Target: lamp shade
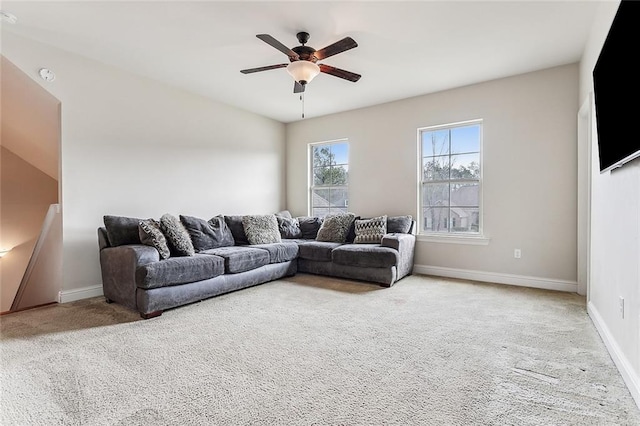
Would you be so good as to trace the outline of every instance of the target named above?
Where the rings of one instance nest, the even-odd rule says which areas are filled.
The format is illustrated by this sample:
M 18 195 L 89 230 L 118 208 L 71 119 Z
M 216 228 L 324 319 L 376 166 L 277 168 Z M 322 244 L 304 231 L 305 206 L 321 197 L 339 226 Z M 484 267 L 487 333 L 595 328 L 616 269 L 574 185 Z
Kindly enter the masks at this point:
M 303 85 L 309 83 L 314 77 L 320 73 L 320 69 L 319 66 L 312 62 L 304 60 L 299 60 L 290 63 L 287 67 L 287 71 L 294 79 L 296 81 Z

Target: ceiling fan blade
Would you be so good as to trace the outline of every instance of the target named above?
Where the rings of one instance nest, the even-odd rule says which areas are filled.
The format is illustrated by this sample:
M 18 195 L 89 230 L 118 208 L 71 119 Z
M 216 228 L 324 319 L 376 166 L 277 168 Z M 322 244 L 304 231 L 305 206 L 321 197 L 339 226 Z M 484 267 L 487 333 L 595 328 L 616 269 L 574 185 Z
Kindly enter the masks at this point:
M 267 34 L 257 34 L 256 37 L 287 55 L 290 58 L 296 59 L 300 59 L 299 58 L 298 54 L 293 51 L 277 40 L 271 36 Z
M 273 65 L 255 68 L 249 69 L 245 69 L 240 71 L 241 73 L 246 74 L 257 72 L 270 70 L 275 69 L 283 68 L 287 67 L 288 64 L 276 64 L 278 65 Z
M 300 84 L 299 82 L 295 81 L 294 84 L 294 93 L 301 93 L 305 91 L 305 85 Z
M 349 81 L 356 82 L 361 78 L 361 75 L 351 72 L 323 64 L 319 64 L 320 71 Z
M 353 48 L 357 47 L 358 45 L 351 37 L 347 37 L 315 52 L 314 55 L 318 61 Z

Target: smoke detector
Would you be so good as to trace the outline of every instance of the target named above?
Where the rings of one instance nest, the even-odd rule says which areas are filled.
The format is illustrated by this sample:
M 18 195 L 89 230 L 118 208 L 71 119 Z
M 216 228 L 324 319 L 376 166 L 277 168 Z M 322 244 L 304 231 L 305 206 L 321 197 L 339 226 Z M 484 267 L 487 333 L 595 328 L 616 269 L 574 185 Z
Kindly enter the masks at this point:
M 46 68 L 42 68 L 39 70 L 39 74 L 42 79 L 48 82 L 52 82 L 55 78 L 56 77 L 53 71 L 50 70 Z
M 0 16 L 1 20 L 12 24 L 15 24 L 17 21 L 18 20 L 16 16 L 10 13 L 4 11 L 0 11 Z

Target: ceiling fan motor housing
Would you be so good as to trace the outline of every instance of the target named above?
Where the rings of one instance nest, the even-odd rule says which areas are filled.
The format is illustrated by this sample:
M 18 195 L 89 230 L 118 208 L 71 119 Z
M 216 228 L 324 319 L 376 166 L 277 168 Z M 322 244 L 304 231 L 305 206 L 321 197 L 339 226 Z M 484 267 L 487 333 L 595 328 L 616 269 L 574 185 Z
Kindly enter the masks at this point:
M 313 62 L 317 62 L 317 60 L 313 54 L 317 51 L 314 48 L 306 46 L 298 46 L 291 49 L 299 56 L 299 60 L 304 60 Z M 290 58 L 291 63 L 297 60 L 294 58 Z
M 296 36 L 298 40 L 302 45 L 306 44 L 310 36 L 309 33 L 305 32 L 298 32 L 296 35 Z

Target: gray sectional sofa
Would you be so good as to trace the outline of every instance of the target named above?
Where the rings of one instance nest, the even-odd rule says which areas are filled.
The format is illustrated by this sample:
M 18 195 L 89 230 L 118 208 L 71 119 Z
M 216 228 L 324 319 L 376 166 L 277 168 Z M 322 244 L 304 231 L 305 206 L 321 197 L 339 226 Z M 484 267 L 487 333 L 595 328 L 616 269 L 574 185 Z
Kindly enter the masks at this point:
M 287 233 L 286 225 L 297 222 L 297 218 L 278 217 L 281 235 L 275 242 L 250 244 L 237 222 L 239 217 L 226 216 L 214 224 L 228 228 L 224 232 L 232 231 L 234 244 L 209 248 L 205 245 L 185 255 L 176 254 L 176 248 L 170 244 L 172 255 L 132 234 L 139 219 L 126 218 L 129 235 L 119 234 L 114 229 L 113 216 L 105 217 L 105 227 L 97 228 L 104 296 L 108 302 L 115 302 L 137 311 L 145 319 L 161 315 L 164 310 L 203 300 L 211 297 L 293 275 L 300 272 L 338 277 L 375 283 L 389 287 L 412 272 L 415 243 L 414 222 L 410 216 L 388 218 L 391 231 L 407 231 L 386 233 L 379 243 L 354 243 L 353 226 L 344 242 L 319 241 L 316 228 L 295 234 Z M 208 238 L 197 225 L 188 230 L 192 241 L 201 242 L 200 237 Z M 392 222 L 400 217 L 410 225 L 401 229 L 394 228 Z M 322 220 L 310 220 L 317 227 L 322 227 Z

